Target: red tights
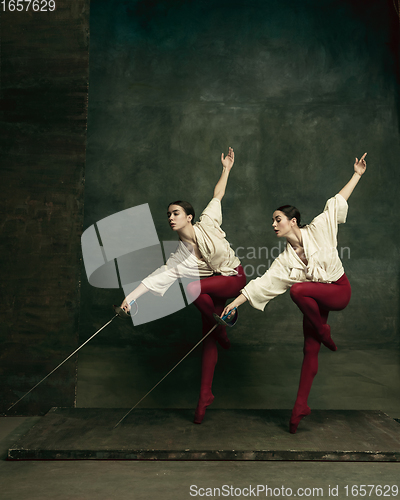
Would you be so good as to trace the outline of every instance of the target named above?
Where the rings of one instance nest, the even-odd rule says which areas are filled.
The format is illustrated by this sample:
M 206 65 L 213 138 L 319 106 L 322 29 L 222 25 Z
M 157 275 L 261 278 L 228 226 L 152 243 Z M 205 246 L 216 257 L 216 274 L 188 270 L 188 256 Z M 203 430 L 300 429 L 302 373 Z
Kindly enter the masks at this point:
M 308 415 L 311 411 L 307 404 L 308 398 L 314 378 L 318 370 L 318 355 L 321 345 L 321 335 L 324 331 L 324 328 L 328 327 L 327 322 L 329 311 L 336 311 L 344 309 L 349 302 L 351 294 L 351 287 L 346 275 L 344 274 L 339 280 L 333 283 L 324 283 L 306 282 L 294 284 L 289 291 L 292 299 L 303 313 L 304 355 L 301 371 L 299 387 L 295 405 L 293 409 L 290 425 L 290 432 L 295 433 L 297 429 L 297 425 L 304 416 Z
M 239 295 L 240 291 L 246 284 L 246 277 L 242 266 L 238 266 L 236 270 L 239 274 L 231 276 L 212 276 L 189 285 L 187 290 L 189 295 L 197 290 L 199 285 L 201 288 L 200 293 L 194 303 L 201 313 L 202 319 L 202 336 L 206 335 L 211 328 L 215 325 L 215 321 L 213 317 L 214 312 L 220 316 L 224 308 L 227 299 L 235 297 Z M 220 325 L 203 342 L 200 395 L 195 415 L 195 423 L 200 423 L 204 417 L 206 407 L 211 404 L 214 398 L 211 391 L 215 367 L 218 359 L 218 352 L 216 342 L 220 343 L 222 347 L 229 348 L 230 343 L 224 326 Z

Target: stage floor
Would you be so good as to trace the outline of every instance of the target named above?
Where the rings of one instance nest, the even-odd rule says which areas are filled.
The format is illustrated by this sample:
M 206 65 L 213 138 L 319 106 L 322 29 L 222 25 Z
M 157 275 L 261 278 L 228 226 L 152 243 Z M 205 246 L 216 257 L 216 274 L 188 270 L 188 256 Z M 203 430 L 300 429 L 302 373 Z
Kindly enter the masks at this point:
M 288 433 L 289 410 L 208 410 L 202 425 L 193 424 L 193 410 L 173 409 L 136 409 L 114 430 L 115 424 L 127 413 L 127 409 L 53 408 L 13 446 L 8 449 L 8 460 L 122 459 L 127 460 L 285 460 L 360 461 L 379 462 L 400 461 L 400 424 L 380 411 L 326 410 L 314 410 L 311 415 L 302 420 L 295 435 Z

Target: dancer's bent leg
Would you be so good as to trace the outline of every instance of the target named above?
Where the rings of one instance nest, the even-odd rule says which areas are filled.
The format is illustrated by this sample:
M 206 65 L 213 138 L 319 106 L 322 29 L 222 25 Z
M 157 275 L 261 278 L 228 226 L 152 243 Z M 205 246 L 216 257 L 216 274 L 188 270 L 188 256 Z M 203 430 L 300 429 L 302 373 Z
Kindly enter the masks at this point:
M 350 300 L 351 292 L 350 284 L 345 274 L 339 280 L 333 283 L 306 282 L 294 284 L 289 291 L 292 299 L 314 327 L 322 343 L 332 350 L 336 350 L 336 346 L 331 338 L 329 325 L 323 323 L 320 313 L 320 308 L 327 310 L 341 310 L 345 308 Z
M 188 284 L 187 291 L 189 298 L 194 297 L 197 297 L 193 302 L 203 315 L 204 315 L 210 320 L 214 322 L 213 313 L 216 312 L 213 303 L 220 302 L 225 304 L 226 300 L 237 296 L 242 288 L 246 285 L 246 278 L 242 266 L 237 267 L 238 274 L 233 276 L 224 276 L 220 275 L 202 279 L 198 281 Z M 207 297 L 211 297 L 211 302 Z
M 225 306 L 226 298 L 219 299 L 206 293 L 201 293 L 197 299 L 193 303 L 199 310 L 201 312 L 202 318 L 206 318 L 210 325 L 210 330 L 215 324 L 215 320 L 213 316 L 213 312 L 220 316 Z M 231 346 L 227 335 L 225 326 L 219 325 L 211 334 L 220 344 L 223 348 L 227 349 Z
M 242 266 L 237 267 L 238 275 L 230 276 L 214 276 L 189 284 L 187 291 L 189 297 L 198 297 L 192 302 L 198 308 L 202 315 L 212 322 L 211 329 L 215 322 L 213 313 L 221 315 L 227 299 L 239 295 L 240 291 L 246 284 L 246 278 Z M 221 325 L 214 330 L 213 335 L 224 348 L 229 348 L 230 343 L 226 333 L 226 328 Z

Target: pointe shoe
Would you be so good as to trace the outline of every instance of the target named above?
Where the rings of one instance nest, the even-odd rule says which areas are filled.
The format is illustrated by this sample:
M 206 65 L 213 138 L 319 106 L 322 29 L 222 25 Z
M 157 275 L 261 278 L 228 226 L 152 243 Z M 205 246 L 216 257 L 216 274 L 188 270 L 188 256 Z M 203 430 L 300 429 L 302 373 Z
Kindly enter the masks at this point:
M 323 325 L 323 329 L 321 334 L 320 332 L 320 338 L 322 343 L 328 348 L 333 351 L 337 351 L 337 347 L 331 337 L 330 328 L 330 326 L 326 324 L 327 325 Z
M 197 406 L 195 411 L 194 422 L 194 423 L 199 424 L 201 424 L 204 418 L 207 406 L 211 405 L 214 399 L 214 397 L 211 393 L 211 396 L 206 400 L 202 400 L 204 399 L 200 398 Z
M 294 434 L 297 430 L 297 428 L 302 418 L 303 418 L 311 413 L 311 409 L 307 406 L 304 408 L 296 408 L 296 406 L 292 409 L 292 414 L 290 419 L 289 428 L 290 433 Z

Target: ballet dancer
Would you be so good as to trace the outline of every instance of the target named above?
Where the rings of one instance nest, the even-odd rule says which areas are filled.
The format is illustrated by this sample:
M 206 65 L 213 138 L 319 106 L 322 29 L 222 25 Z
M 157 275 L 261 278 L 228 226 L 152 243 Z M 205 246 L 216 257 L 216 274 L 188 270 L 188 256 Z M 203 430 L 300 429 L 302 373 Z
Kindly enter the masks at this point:
M 229 175 L 234 163 L 234 151 L 230 147 L 227 155 L 221 154 L 222 174 L 215 187 L 213 198 L 201 214 L 198 222 L 194 223 L 195 211 L 188 202 L 176 201 L 169 204 L 167 215 L 171 229 L 178 233 L 179 243 L 177 251 L 170 256 L 166 263 L 142 281 L 139 286 L 128 295 L 121 304 L 121 308 L 127 312 L 130 308 L 130 304 L 148 291 L 162 296 L 178 277 L 200 277 L 200 280 L 190 282 L 186 291 L 191 298 L 197 297 L 193 302 L 200 312 L 202 320 L 202 335 L 204 336 L 215 324 L 213 313 L 221 314 L 227 299 L 235 297 L 246 284 L 246 278 L 240 261 L 230 246 L 221 227 L 222 222 L 221 201 L 224 196 Z M 227 350 L 231 345 L 224 325 L 219 325 L 203 342 L 200 393 L 193 423 L 201 424 L 207 408 L 213 401 L 212 386 L 214 372 L 218 357 L 217 342 Z
M 272 225 L 277 237 L 286 238 L 286 248 L 274 261 L 264 275 L 251 281 L 241 290 L 241 294 L 223 310 L 223 315 L 228 314 L 234 307 L 238 307 L 248 300 L 253 307 L 263 311 L 268 302 L 290 288 L 290 296 L 303 314 L 304 356 L 301 371 L 299 387 L 295 404 L 291 415 L 289 429 L 291 433 L 295 433 L 302 418 L 310 414 L 311 410 L 307 403 L 313 380 L 318 370 L 318 355 L 321 343 L 333 351 L 338 350 L 330 334 L 330 327 L 327 323 L 329 311 L 338 311 L 344 309 L 350 301 L 351 288 L 337 251 L 337 236 L 338 224 L 345 222 L 348 208 L 347 201 L 366 169 L 365 153 L 360 160 L 355 159 L 354 172 L 350 180 L 337 195 L 327 201 L 324 211 L 308 225 L 302 226 L 299 212 L 295 207 L 287 205 L 279 207 L 273 214 Z

